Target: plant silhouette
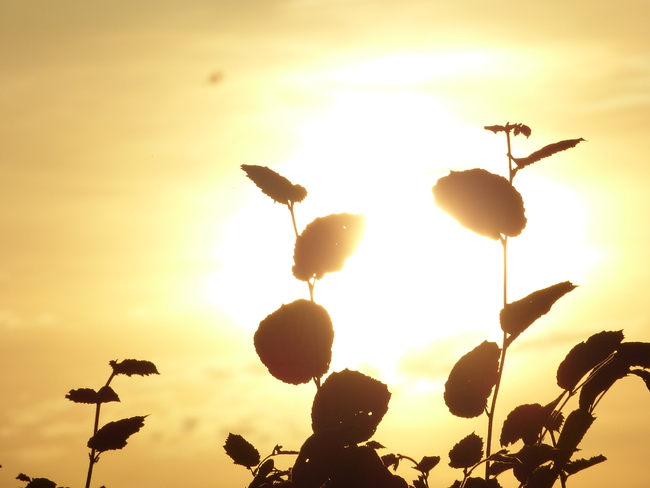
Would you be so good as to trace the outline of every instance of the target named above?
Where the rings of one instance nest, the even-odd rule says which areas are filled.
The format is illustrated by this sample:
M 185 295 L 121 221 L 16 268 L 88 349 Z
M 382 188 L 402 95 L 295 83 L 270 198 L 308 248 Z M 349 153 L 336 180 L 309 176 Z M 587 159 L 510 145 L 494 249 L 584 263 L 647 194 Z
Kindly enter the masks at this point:
M 577 146 L 584 138 L 571 139 L 549 144 L 525 157 L 512 156 L 512 138 L 518 136 L 531 137 L 532 131 L 527 125 L 511 124 L 486 126 L 485 130 L 505 135 L 508 163 L 507 178 L 479 168 L 453 172 L 437 181 L 432 190 L 435 203 L 467 229 L 500 243 L 503 251 L 503 304 L 499 318 L 502 331 L 502 344 L 484 341 L 460 358 L 448 375 L 443 398 L 452 415 L 465 418 L 486 416 L 486 439 L 474 432 L 460 439 L 448 452 L 449 466 L 462 471 L 452 488 L 500 488 L 499 477 L 512 475 L 522 488 L 550 488 L 558 483 L 565 488 L 569 477 L 607 459 L 602 454 L 584 460 L 575 457 L 584 436 L 595 420 L 594 410 L 603 396 L 616 381 L 630 375 L 640 377 L 650 390 L 650 343 L 624 342 L 623 331 L 602 331 L 575 346 L 557 368 L 558 395 L 548 402 L 517 405 L 506 417 L 499 436 L 500 449 L 494 453 L 495 417 L 507 350 L 537 319 L 548 313 L 556 302 L 577 287 L 567 280 L 534 291 L 520 300 L 508 301 L 508 239 L 519 236 L 527 225 L 523 198 L 513 185 L 514 177 L 522 170 L 543 159 Z M 364 217 L 351 214 L 333 214 L 313 220 L 300 234 L 295 220 L 295 205 L 306 199 L 307 191 L 267 167 L 242 165 L 247 175 L 267 196 L 289 208 L 296 239 L 293 272 L 297 279 L 307 282 L 310 300 L 300 299 L 284 305 L 261 321 L 253 341 L 258 355 L 271 374 L 282 381 L 296 385 L 314 381 L 316 388 L 311 415 L 312 432 L 298 451 L 288 451 L 278 445 L 262 460 L 258 450 L 241 436 L 230 433 L 223 448 L 234 462 L 249 469 L 253 478 L 248 488 L 288 487 L 305 488 L 430 488 L 429 474 L 441 461 L 440 456 L 423 456 L 420 461 L 407 455 L 390 453 L 379 457 L 378 451 L 386 448 L 371 437 L 388 410 L 391 394 L 385 384 L 359 372 L 347 369 L 327 375 L 333 344 L 333 328 L 328 312 L 314 301 L 315 283 L 329 273 L 342 270 L 346 259 L 353 254 L 364 230 Z M 409 462 L 418 474 L 410 483 L 396 473 L 403 461 Z M 275 467 L 274 456 L 296 455 L 294 465 L 285 471 Z M 577 397 L 577 407 L 566 413 L 572 400 Z

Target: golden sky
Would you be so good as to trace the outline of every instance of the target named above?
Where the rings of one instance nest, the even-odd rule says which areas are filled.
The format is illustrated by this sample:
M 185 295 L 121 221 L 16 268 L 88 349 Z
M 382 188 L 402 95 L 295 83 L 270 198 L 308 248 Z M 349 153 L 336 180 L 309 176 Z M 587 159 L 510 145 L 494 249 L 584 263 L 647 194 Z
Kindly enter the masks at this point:
M 108 360 L 132 358 L 154 361 L 161 376 L 118 378 L 112 383 L 123 402 L 105 406 L 102 421 L 149 414 L 144 427 L 122 452 L 107 452 L 96 467 L 93 485 L 124 488 L 193 486 L 197 488 L 245 486 L 250 475 L 225 457 L 222 446 L 228 432 L 241 433 L 266 454 L 278 443 L 296 450 L 309 432 L 313 385 L 289 386 L 270 377 L 251 345 L 256 324 L 283 303 L 307 297 L 307 287 L 291 278 L 292 232 L 288 211 L 262 195 L 239 169 L 242 164 L 269 166 L 310 191 L 297 209 L 299 226 L 325 214 L 346 211 L 366 214 L 367 236 L 345 270 L 318 283 L 316 299 L 330 310 L 336 329 L 332 369 L 356 368 L 387 382 L 394 397 L 375 438 L 393 451 L 411 455 L 445 455 L 456 441 L 485 424 L 452 418 L 443 405 L 441 387 L 456 359 L 498 331 L 500 246 L 459 227 L 433 205 L 430 188 L 451 169 L 479 167 L 504 174 L 506 153 L 502 138 L 483 130 L 483 125 L 523 122 L 534 130 L 530 140 L 516 138 L 514 151 L 521 156 L 557 140 L 584 137 L 588 142 L 520 172 L 515 183 L 524 197 L 530 225 L 511 245 L 511 298 L 569 279 L 580 286 L 512 346 L 506 369 L 501 416 L 519 403 L 545 403 L 556 396 L 555 368 L 571 347 L 597 331 L 624 329 L 628 340 L 650 341 L 650 265 L 647 258 L 650 161 L 650 4 L 644 0 L 543 2 L 403 0 L 159 0 L 155 1 L 5 0 L 0 2 L 0 188 L 0 392 L 0 486 L 16 486 L 19 471 L 74 487 L 84 482 L 93 411 L 63 398 L 72 388 L 99 388 L 109 375 Z M 598 420 L 583 444 L 586 456 L 605 454 L 610 460 L 574 478 L 572 487 L 611 486 L 646 487 L 649 394 L 638 379 L 626 379 L 597 407 Z M 440 465 L 432 480 L 448 487 L 453 473 Z

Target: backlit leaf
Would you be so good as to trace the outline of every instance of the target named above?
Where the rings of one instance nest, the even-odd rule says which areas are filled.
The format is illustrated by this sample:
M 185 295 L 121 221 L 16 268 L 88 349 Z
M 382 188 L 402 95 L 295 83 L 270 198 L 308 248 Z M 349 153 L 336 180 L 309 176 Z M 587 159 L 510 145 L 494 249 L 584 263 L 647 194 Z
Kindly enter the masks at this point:
M 580 408 L 570 413 L 565 422 L 558 440 L 557 447 L 560 451 L 561 455 L 556 461 L 558 465 L 562 467 L 570 458 L 577 449 L 584 436 L 593 423 L 596 418 L 584 409 Z
M 557 153 L 574 147 L 579 143 L 586 140 L 582 138 L 577 139 L 565 140 L 556 143 L 550 144 L 524 158 L 512 158 L 516 165 L 520 169 L 536 162 L 542 159 L 553 155 Z
M 391 395 L 386 385 L 381 382 L 359 372 L 347 369 L 331 374 L 316 393 L 312 407 L 312 428 L 315 433 L 327 431 L 334 433 L 341 439 L 344 445 L 363 442 L 369 439 L 375 432 L 378 425 L 387 411 Z
M 342 457 L 344 450 L 344 446 L 339 438 L 328 431 L 313 433 L 303 444 L 292 469 L 292 486 L 296 488 L 320 488 L 332 475 L 334 467 Z
M 253 181 L 263 193 L 272 198 L 275 202 L 287 205 L 291 203 L 298 203 L 304 200 L 307 195 L 306 189 L 302 186 L 293 184 L 286 178 L 267 167 L 254 165 L 242 165 L 241 167 L 246 173 L 247 177 Z
M 88 447 L 97 451 L 102 452 L 109 450 L 118 450 L 123 448 L 127 443 L 127 439 L 132 435 L 137 432 L 143 427 L 146 416 L 137 416 L 108 423 L 98 430 L 88 441 Z
M 436 205 L 455 219 L 464 227 L 478 234 L 497 240 L 503 235 L 513 237 L 519 235 L 526 226 L 523 199 L 519 193 L 506 178 L 489 172 L 483 169 L 476 168 L 460 172 L 453 171 L 447 176 L 440 178 L 432 190 Z
M 483 454 L 483 442 L 482 438 L 474 433 L 472 433 L 461 440 L 450 450 L 449 455 L 450 460 L 449 465 L 453 468 L 468 468 L 473 466 L 481 461 Z
M 500 353 L 500 349 L 495 342 L 484 342 L 462 357 L 453 368 L 445 385 L 444 400 L 452 414 L 461 417 L 470 418 L 479 416 L 485 411 L 487 400 L 497 380 Z
M 564 467 L 564 471 L 569 475 L 571 475 L 595 465 L 603 462 L 608 459 L 603 455 L 599 455 L 586 459 L 580 459 L 573 461 L 568 462 Z
M 580 392 L 579 402 L 580 408 L 587 410 L 591 409 L 595 401 L 601 394 L 605 392 L 618 380 L 628 375 L 630 371 L 628 364 L 618 356 L 618 352 L 612 359 L 597 370 L 583 386 Z
M 223 447 L 227 454 L 233 461 L 236 464 L 251 468 L 258 465 L 260 461 L 260 455 L 257 449 L 240 435 L 229 433 L 229 434 Z
M 572 391 L 578 383 L 586 374 L 603 361 L 618 348 L 624 337 L 622 331 L 604 331 L 593 335 L 586 341 L 578 344 L 574 346 L 559 366 L 557 372 L 557 385 L 568 391 Z
M 56 483 L 46 478 L 34 478 L 24 487 L 27 488 L 56 488 Z
M 333 464 L 330 479 L 326 486 L 334 488 L 408 488 L 408 484 L 400 477 L 391 473 L 374 450 L 364 446 L 351 445 L 345 448 L 339 457 L 337 462 Z
M 308 224 L 296 241 L 294 251 L 294 265 L 292 270 L 295 277 L 300 280 L 307 281 L 313 278 L 320 279 L 327 273 L 336 272 L 343 268 L 346 260 L 356 251 L 365 227 L 365 218 L 361 215 L 341 213 L 318 218 Z
M 273 376 L 289 384 L 299 384 L 309 382 L 313 378 L 320 378 L 329 370 L 334 333 L 330 317 L 324 307 L 308 300 L 300 299 L 284 305 L 261 321 L 254 337 L 255 349 L 262 362 Z
M 632 367 L 650 368 L 650 343 L 638 342 L 622 342 L 617 349 L 617 356 L 627 364 Z
M 76 403 L 94 404 L 98 404 L 98 396 L 97 392 L 93 389 L 88 388 L 72 389 L 65 397 L 66 398 Z
M 506 305 L 500 312 L 500 321 L 502 330 L 510 335 L 507 341 L 511 342 L 523 332 L 535 321 L 543 315 L 549 312 L 554 303 L 563 296 L 576 288 L 571 282 L 565 281 L 534 292 L 524 298 Z
M 543 408 L 541 404 L 526 404 L 518 406 L 509 413 L 504 422 L 500 438 L 500 445 L 506 446 L 522 439 L 525 444 L 534 444 L 542 428 L 543 419 L 540 419 L 540 412 Z
M 119 375 L 121 374 L 129 376 L 129 377 L 133 375 L 147 376 L 151 374 L 159 374 L 155 365 L 150 361 L 130 359 L 127 359 L 120 362 L 114 360 L 109 362 L 109 364 L 113 369 L 115 375 Z
M 418 464 L 414 468 L 419 471 L 423 473 L 429 473 L 434 467 L 438 465 L 441 459 L 440 456 L 424 456 Z
M 640 377 L 644 382 L 648 390 L 650 391 L 650 372 L 643 370 L 631 370 L 630 373 Z

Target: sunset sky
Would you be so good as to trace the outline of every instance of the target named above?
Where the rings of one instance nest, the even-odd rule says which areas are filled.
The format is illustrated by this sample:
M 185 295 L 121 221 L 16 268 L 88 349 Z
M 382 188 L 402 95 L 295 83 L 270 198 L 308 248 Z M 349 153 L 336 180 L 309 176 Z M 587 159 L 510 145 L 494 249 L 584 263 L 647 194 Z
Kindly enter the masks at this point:
M 451 446 L 471 431 L 484 436 L 486 420 L 465 421 L 449 415 L 442 398 L 443 383 L 456 360 L 484 340 L 499 339 L 498 313 L 501 305 L 501 245 L 464 229 L 434 206 L 430 187 L 451 170 L 479 167 L 506 174 L 505 138 L 482 129 L 486 125 L 521 122 L 533 128 L 531 138 L 516 137 L 512 152 L 521 157 L 552 142 L 583 137 L 586 142 L 519 172 L 514 182 L 524 198 L 529 224 L 520 237 L 510 241 L 510 300 L 567 279 L 578 285 L 509 349 L 497 426 L 515 405 L 547 402 L 557 396 L 556 367 L 573 345 L 602 330 L 624 330 L 627 340 L 650 341 L 650 223 L 646 214 L 650 207 L 650 4 L 645 0 L 604 1 L 336 0 L 0 0 L 0 393 L 0 487 L 19 487 L 18 472 L 75 488 L 84 484 L 94 408 L 64 399 L 71 388 L 100 388 L 110 375 L 109 360 L 132 358 L 155 362 L 159 377 L 118 377 L 111 384 L 123 401 L 103 407 L 102 422 L 148 414 L 144 427 L 122 451 L 105 453 L 96 467 L 92 485 L 111 488 L 244 487 L 251 481 L 245 468 L 233 465 L 222 448 L 229 431 L 243 435 L 266 455 L 278 444 L 296 450 L 311 432 L 310 411 L 315 385 L 290 386 L 271 377 L 255 353 L 251 338 L 259 322 L 283 303 L 309 297 L 306 285 L 292 278 L 293 231 L 288 210 L 262 194 L 240 169 L 241 164 L 269 166 L 310 192 L 296 209 L 299 228 L 329 213 L 352 212 L 366 215 L 366 236 L 342 272 L 326 276 L 316 287 L 316 300 L 330 311 L 335 329 L 332 370 L 357 369 L 387 383 L 393 399 L 375 437 L 393 453 L 443 456 L 431 479 L 434 486 L 449 486 L 455 478 L 445 459 Z M 597 420 L 582 444 L 585 458 L 603 453 L 609 461 L 573 477 L 570 486 L 647 487 L 650 394 L 638 378 L 626 378 L 614 387 L 596 409 Z M 415 473 L 407 467 L 398 472 L 410 481 Z

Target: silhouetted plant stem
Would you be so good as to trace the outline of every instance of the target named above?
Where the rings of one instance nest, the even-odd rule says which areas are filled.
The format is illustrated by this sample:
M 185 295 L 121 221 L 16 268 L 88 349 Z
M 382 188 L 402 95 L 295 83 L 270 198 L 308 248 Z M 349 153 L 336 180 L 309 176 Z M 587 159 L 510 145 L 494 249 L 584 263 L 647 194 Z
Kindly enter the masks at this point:
M 294 202 L 289 202 L 289 203 L 288 207 L 291 215 L 293 227 L 296 238 L 297 238 L 299 234 L 298 231 L 295 217 L 294 208 Z

